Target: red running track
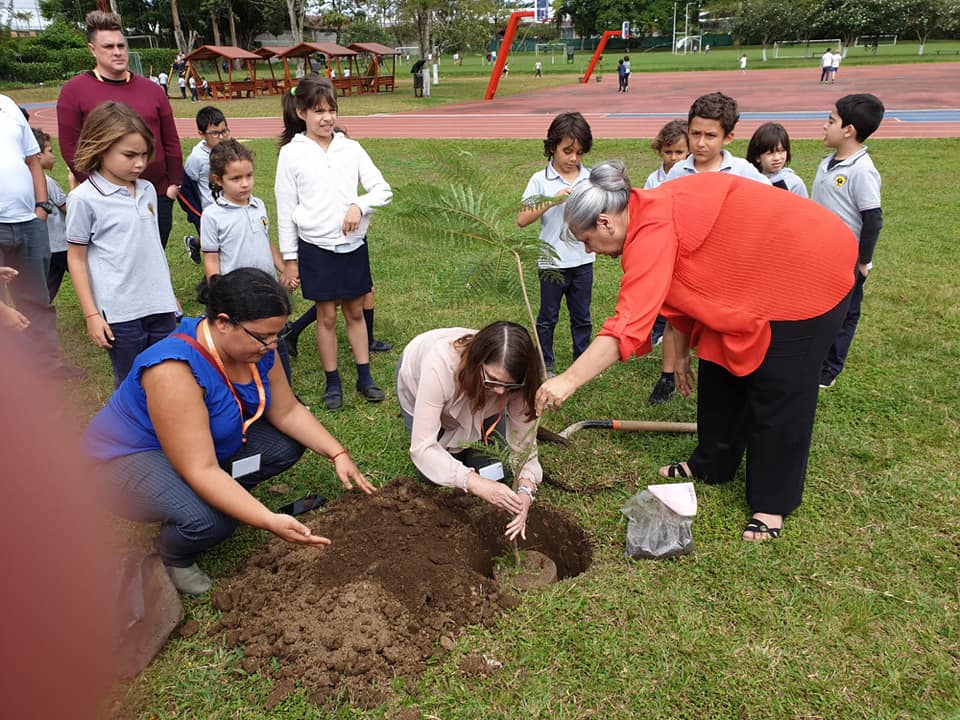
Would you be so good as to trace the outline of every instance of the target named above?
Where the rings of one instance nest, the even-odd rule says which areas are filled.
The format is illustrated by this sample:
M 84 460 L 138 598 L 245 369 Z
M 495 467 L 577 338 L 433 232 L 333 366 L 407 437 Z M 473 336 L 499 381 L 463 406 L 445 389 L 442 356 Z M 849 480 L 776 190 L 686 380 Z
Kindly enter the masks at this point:
M 509 138 L 541 139 L 552 117 L 561 112 L 579 110 L 588 120 L 596 138 L 653 137 L 668 118 L 685 118 L 689 105 L 697 96 L 718 90 L 737 98 L 743 117 L 737 127 L 738 137 L 749 137 L 757 126 L 771 119 L 782 123 L 794 139 L 822 138 L 822 125 L 835 100 L 846 93 L 869 92 L 881 97 L 888 114 L 874 138 L 927 138 L 960 137 L 960 84 L 957 80 L 958 63 L 939 63 L 875 66 L 841 66 L 836 84 L 819 84 L 819 61 L 804 69 L 689 72 L 661 73 L 632 73 L 629 93 L 616 93 L 616 83 L 605 82 L 569 85 L 516 95 L 425 110 L 366 116 L 341 116 L 340 122 L 354 138 L 451 138 L 474 139 Z M 277 137 L 282 126 L 278 118 L 230 118 L 235 138 Z M 56 131 L 55 108 L 32 110 L 31 119 L 50 133 Z M 193 137 L 196 129 L 192 119 L 176 120 L 181 137 Z M 918 121 L 916 110 L 943 111 L 935 121 Z

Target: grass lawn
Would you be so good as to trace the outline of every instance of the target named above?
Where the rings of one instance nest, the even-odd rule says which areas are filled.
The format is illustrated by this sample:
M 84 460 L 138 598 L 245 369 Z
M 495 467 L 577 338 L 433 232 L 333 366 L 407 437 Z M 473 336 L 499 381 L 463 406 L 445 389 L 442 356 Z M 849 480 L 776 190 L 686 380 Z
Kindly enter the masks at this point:
M 657 480 L 656 466 L 688 454 L 693 438 L 581 430 L 570 448 L 541 447 L 546 473 L 593 491 L 568 492 L 546 483 L 537 500 L 572 510 L 595 544 L 595 563 L 584 575 L 529 594 L 495 629 L 473 628 L 416 683 L 395 680 L 396 700 L 371 712 L 342 705 L 319 712 L 298 693 L 268 713 L 262 707 L 273 681 L 241 671 L 239 651 L 227 651 L 203 633 L 172 641 L 144 675 L 117 691 L 128 718 L 378 718 L 415 705 L 423 718 L 767 718 L 920 719 L 960 717 L 960 484 L 958 480 L 960 335 L 960 287 L 957 283 L 960 225 L 951 193 L 930 191 L 932 177 L 940 188 L 960 187 L 960 168 L 941 159 L 960 155 L 960 140 L 874 141 L 870 149 L 884 180 L 885 220 L 848 369 L 821 398 L 804 502 L 777 541 L 750 545 L 738 539 L 748 514 L 742 477 L 726 487 L 697 486 L 701 510 L 693 526 L 696 554 L 669 562 L 624 560 L 625 521 L 618 510 L 635 491 Z M 464 290 L 461 280 L 476 250 L 443 245 L 426 229 L 401 231 L 382 218 L 374 221 L 369 242 L 377 292 L 377 337 L 397 343 L 394 352 L 373 358 L 374 378 L 391 391 L 394 365 L 406 340 L 427 329 L 455 324 L 478 327 L 500 317 L 525 323 L 519 298 Z M 344 409 L 333 415 L 321 410 L 322 378 L 315 349 L 305 334 L 294 368 L 294 386 L 378 485 L 413 472 L 393 391 L 382 405 L 370 406 L 348 391 Z M 369 140 L 363 143 L 400 197 L 409 181 L 435 177 L 430 151 L 451 155 L 466 148 L 498 172 L 499 182 L 483 190 L 509 224 L 528 175 L 543 167 L 539 141 L 444 142 Z M 556 431 L 586 418 L 694 420 L 695 402 L 678 398 L 653 409 L 645 401 L 660 371 L 657 354 L 617 365 L 587 386 L 544 424 Z M 66 353 L 91 372 L 91 380 L 71 397 L 83 415 L 93 414 L 111 394 L 110 362 L 87 340 L 69 279 L 57 300 Z M 201 270 L 190 263 L 179 239 L 189 229 L 179 209 L 168 252 L 175 287 L 188 313 L 198 312 L 192 292 Z M 245 528 L 201 561 L 216 581 L 235 571 L 266 534 Z M 587 161 L 623 157 L 638 185 L 657 164 L 646 140 L 599 141 Z M 296 497 L 312 490 L 335 498 L 341 490 L 326 461 L 309 457 L 283 478 Z M 596 329 L 614 307 L 620 272 L 617 262 L 599 257 L 593 308 Z M 276 151 L 272 140 L 255 141 L 257 193 L 272 207 Z M 467 652 L 483 652 L 505 664 L 495 675 L 466 679 L 457 666 Z M 809 184 L 823 149 L 817 141 L 794 142 L 794 168 Z M 206 628 L 219 617 L 206 598 L 186 600 L 187 614 Z M 570 339 L 564 312 L 556 336 L 559 367 L 570 363 Z M 341 325 L 341 363 L 349 390 L 353 371 Z M 731 150 L 742 156 L 747 143 L 738 139 Z M 273 508 L 287 500 L 261 494 Z

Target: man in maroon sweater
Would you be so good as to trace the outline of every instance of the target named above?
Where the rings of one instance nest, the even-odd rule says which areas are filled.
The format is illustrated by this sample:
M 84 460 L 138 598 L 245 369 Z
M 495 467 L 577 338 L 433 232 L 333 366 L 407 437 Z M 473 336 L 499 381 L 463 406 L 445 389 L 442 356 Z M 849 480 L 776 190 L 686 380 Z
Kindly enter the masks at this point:
M 141 176 L 154 185 L 158 198 L 158 222 L 162 242 L 165 248 L 172 224 L 172 208 L 181 184 L 183 163 L 181 146 L 169 101 L 160 86 L 128 70 L 128 52 L 119 16 L 94 10 L 86 16 L 88 46 L 96 61 L 94 69 L 76 76 L 63 86 L 57 102 L 58 131 L 61 153 L 78 183 L 86 178 L 73 167 L 76 148 L 85 117 L 97 106 L 108 100 L 123 102 L 139 114 L 155 136 L 156 155 Z

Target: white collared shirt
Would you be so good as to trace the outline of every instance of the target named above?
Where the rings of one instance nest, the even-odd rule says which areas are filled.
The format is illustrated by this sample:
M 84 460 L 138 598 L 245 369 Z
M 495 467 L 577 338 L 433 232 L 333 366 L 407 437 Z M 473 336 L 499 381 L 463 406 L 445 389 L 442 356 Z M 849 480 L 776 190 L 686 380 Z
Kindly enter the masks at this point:
M 540 218 L 541 225 L 540 240 L 550 245 L 557 257 L 538 257 L 538 267 L 563 269 L 572 268 L 595 262 L 595 255 L 585 251 L 583 244 L 579 242 L 568 242 L 561 239 L 561 232 L 564 226 L 563 205 L 556 205 L 544 212 Z M 572 188 L 578 181 L 589 178 L 590 170 L 581 164 L 578 176 L 573 183 L 569 183 L 557 172 L 551 160 L 544 169 L 532 174 L 521 199 L 533 198 L 538 196 L 553 197 L 563 188 Z
M 114 185 L 96 171 L 68 195 L 66 233 L 68 243 L 87 246 L 87 265 L 92 294 L 97 307 L 108 323 L 131 321 L 150 315 L 177 311 L 177 307 L 165 254 L 161 244 L 157 221 L 157 195 L 152 183 L 142 179 L 136 179 L 135 198 L 126 187 Z
M 756 167 L 746 160 L 732 155 L 728 150 L 722 150 L 721 164 L 717 171 L 735 175 L 767 184 L 771 184 L 768 178 L 761 173 Z M 688 157 L 674 166 L 666 177 L 667 181 L 699 173 L 695 166 L 695 156 L 691 153 Z
M 201 251 L 219 253 L 220 274 L 225 274 L 237 268 L 248 267 L 257 268 L 275 277 L 275 267 L 269 241 L 269 221 L 264 203 L 258 198 L 251 196 L 248 204 L 244 206 L 237 205 L 220 196 L 211 205 L 204 209 L 201 219 Z
M 197 183 L 202 205 L 201 212 L 214 202 L 213 196 L 209 181 L 210 159 L 210 149 L 205 140 L 194 146 L 184 166 L 184 173 Z

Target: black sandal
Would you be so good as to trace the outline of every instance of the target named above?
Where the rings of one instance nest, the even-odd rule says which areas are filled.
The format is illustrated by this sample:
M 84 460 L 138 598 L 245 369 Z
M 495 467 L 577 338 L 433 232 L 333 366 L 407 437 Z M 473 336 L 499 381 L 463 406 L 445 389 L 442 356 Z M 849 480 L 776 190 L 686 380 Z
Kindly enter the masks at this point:
M 689 478 L 693 477 L 693 473 L 687 470 L 682 461 L 680 462 L 674 462 L 667 466 L 666 476 L 661 473 L 661 477 L 670 478 Z
M 771 539 L 775 539 L 779 537 L 782 528 L 771 528 L 757 518 L 751 518 L 746 525 L 743 532 L 752 532 L 766 535 Z M 749 541 L 759 541 L 763 539 L 755 537 L 751 539 L 742 538 Z

